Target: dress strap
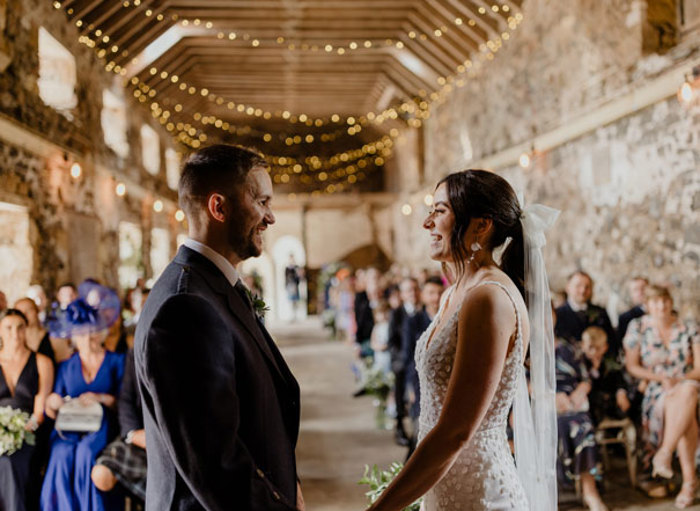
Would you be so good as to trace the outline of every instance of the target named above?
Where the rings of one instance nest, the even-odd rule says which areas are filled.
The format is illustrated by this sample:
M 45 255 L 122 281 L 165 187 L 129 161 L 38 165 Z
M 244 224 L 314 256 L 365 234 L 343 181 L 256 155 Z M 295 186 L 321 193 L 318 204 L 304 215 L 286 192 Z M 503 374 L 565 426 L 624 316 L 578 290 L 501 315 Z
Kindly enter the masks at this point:
M 516 344 L 522 338 L 521 323 L 521 318 L 515 301 L 511 293 L 508 289 L 503 283 L 493 280 L 486 280 L 473 287 L 475 288 L 480 287 L 484 285 L 495 285 L 503 290 L 506 294 L 511 302 L 513 306 L 516 317 Z

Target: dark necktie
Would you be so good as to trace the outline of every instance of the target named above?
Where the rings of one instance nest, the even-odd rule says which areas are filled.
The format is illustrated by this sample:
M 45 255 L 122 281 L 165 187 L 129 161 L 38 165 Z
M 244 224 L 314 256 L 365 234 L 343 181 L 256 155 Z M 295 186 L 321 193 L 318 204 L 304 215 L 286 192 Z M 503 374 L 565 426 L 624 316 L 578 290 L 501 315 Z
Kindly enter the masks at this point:
M 239 279 L 234 286 L 234 288 L 241 297 L 245 304 L 247 305 L 251 312 L 254 312 L 254 307 L 248 290 L 241 280 Z

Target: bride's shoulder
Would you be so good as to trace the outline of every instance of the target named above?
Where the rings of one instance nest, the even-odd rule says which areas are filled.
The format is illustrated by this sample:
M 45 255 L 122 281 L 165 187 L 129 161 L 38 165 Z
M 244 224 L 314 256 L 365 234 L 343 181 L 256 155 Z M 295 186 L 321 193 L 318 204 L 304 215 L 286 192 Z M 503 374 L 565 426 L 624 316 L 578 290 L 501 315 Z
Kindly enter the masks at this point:
M 461 306 L 462 310 L 461 318 L 482 321 L 489 318 L 497 322 L 515 320 L 517 314 L 523 321 L 527 314 L 527 310 L 524 299 L 515 284 L 504 274 L 493 273 L 486 275 L 464 295 Z

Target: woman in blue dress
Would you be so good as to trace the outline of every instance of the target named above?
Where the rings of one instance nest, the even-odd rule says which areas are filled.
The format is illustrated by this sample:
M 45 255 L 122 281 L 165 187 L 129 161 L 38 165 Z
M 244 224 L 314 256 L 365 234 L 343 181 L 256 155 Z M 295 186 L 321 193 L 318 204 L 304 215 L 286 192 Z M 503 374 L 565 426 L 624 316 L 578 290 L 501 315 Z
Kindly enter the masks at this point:
M 54 418 L 68 399 L 78 399 L 84 406 L 99 402 L 104 412 L 99 430 L 89 433 L 79 433 L 54 430 L 51 437 L 51 453 L 41 494 L 41 511 L 107 511 L 119 509 L 120 503 L 117 497 L 99 491 L 92 482 L 90 475 L 98 455 L 117 432 L 115 409 L 125 365 L 124 355 L 107 351 L 103 346 L 109 325 L 116 319 L 110 310 L 100 306 L 100 301 L 87 295 L 85 299 L 81 298 L 70 304 L 65 315 L 66 324 L 60 327 L 70 332 L 70 337 L 78 351 L 58 366 L 54 391 L 47 400 L 46 414 Z M 102 288 L 105 296 L 109 296 L 107 288 Z

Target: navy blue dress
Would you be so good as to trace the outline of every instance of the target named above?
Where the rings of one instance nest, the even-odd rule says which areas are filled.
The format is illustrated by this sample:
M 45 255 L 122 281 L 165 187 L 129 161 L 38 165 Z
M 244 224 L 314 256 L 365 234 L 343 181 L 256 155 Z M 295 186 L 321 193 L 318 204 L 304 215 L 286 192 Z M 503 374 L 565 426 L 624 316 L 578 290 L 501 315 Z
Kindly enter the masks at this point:
M 21 449 L 9 456 L 0 456 L 0 510 L 24 511 L 26 507 L 26 489 L 30 476 L 30 464 L 34 447 L 26 444 Z M 0 407 L 8 406 L 32 414 L 34 406 L 34 401 L 39 389 L 39 378 L 36 360 L 36 354 L 32 352 L 29 357 L 16 383 L 14 396 L 10 391 L 2 371 L 0 369 Z
M 119 502 L 111 495 L 97 490 L 91 480 L 91 472 L 97 457 L 116 432 L 115 414 L 105 407 L 103 420 L 99 430 L 89 434 L 63 432 L 59 435 L 55 429 L 51 436 L 51 453 L 41 494 L 41 511 L 106 511 L 118 509 Z M 85 382 L 79 353 L 76 353 L 58 366 L 54 392 L 64 397 L 69 396 L 75 399 L 86 392 L 103 393 L 118 396 L 124 371 L 125 361 L 124 355 L 106 351 L 104 360 L 92 382 Z

